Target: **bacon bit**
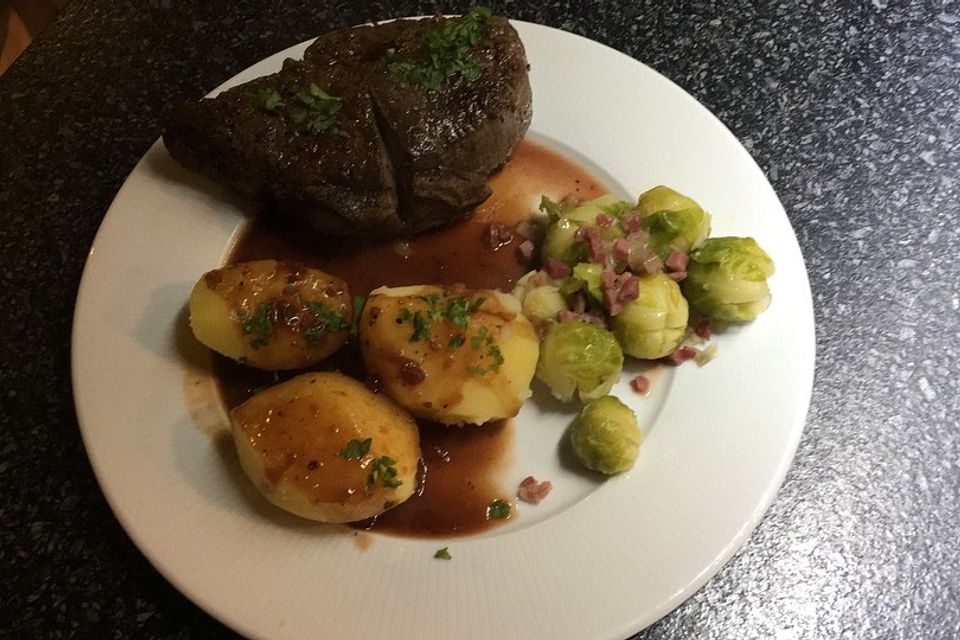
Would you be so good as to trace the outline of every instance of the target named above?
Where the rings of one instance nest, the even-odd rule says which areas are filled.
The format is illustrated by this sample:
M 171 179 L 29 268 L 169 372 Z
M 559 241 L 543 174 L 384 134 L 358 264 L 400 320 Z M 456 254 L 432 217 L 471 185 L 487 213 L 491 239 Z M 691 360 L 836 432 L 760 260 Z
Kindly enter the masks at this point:
M 588 253 L 591 261 L 597 263 L 604 264 L 608 251 L 598 229 L 593 227 L 580 227 L 575 233 L 575 238 L 582 241 L 586 242 L 588 246 Z
M 689 259 L 687 254 L 676 250 L 671 252 L 664 264 L 670 271 L 677 272 L 685 272 Z
M 667 274 L 673 281 L 679 282 L 686 278 L 688 272 L 684 271 L 675 272 L 671 272 Z
M 649 379 L 642 375 L 636 375 L 630 382 L 631 388 L 638 393 L 646 395 L 649 392 L 651 384 Z
M 618 277 L 618 281 L 620 288 L 618 295 L 618 301 L 623 302 L 628 302 L 637 299 L 639 295 L 639 278 L 628 272 L 622 274 Z
M 642 230 L 642 215 L 638 213 L 634 213 L 623 218 L 621 222 L 622 226 L 629 232 L 634 232 Z
M 601 282 L 603 289 L 604 301 L 611 316 L 616 316 L 622 311 L 623 303 L 636 299 L 639 293 L 639 280 L 633 273 L 625 272 L 619 275 L 612 271 L 604 271 L 601 275 Z
M 572 271 L 570 266 L 563 262 L 555 258 L 547 258 L 544 269 L 549 277 L 556 279 L 569 277 Z
M 513 233 L 505 224 L 498 222 L 493 222 L 488 225 L 486 232 L 486 240 L 489 247 L 495 252 L 512 241 L 514 237 Z
M 562 323 L 575 322 L 580 320 L 580 314 L 573 311 L 567 309 L 563 309 L 557 313 L 556 318 L 557 322 Z
M 549 494 L 552 489 L 552 483 L 549 481 L 538 482 L 533 476 L 529 476 L 520 483 L 517 492 L 517 497 L 523 501 L 534 505 L 538 504 Z
M 683 346 L 664 358 L 663 360 L 671 364 L 676 366 L 681 364 L 696 357 L 698 352 L 694 348 L 687 346 Z
M 614 220 L 605 214 L 601 213 L 596 216 L 595 221 L 598 227 L 605 229 L 611 228 Z
M 615 259 L 622 262 L 627 262 L 629 257 L 630 243 L 626 238 L 618 238 L 613 242 L 612 249 L 612 253 Z
M 710 340 L 711 336 L 711 326 L 710 319 L 705 318 L 700 321 L 695 329 L 696 335 L 705 340 Z
M 523 241 L 518 245 L 517 250 L 523 260 L 529 263 L 532 260 L 535 249 L 535 244 L 530 240 L 528 239 Z

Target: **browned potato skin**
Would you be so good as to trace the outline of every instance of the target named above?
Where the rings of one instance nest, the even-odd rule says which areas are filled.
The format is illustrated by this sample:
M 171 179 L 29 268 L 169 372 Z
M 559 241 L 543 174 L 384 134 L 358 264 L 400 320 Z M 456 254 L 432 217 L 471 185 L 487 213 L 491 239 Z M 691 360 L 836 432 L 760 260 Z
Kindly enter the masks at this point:
M 418 427 L 409 415 L 384 396 L 372 393 L 362 383 L 336 372 L 306 373 L 260 392 L 231 412 L 234 437 L 241 463 L 247 474 L 265 497 L 281 508 L 303 517 L 323 522 L 350 522 L 370 518 L 406 500 L 415 491 L 418 460 L 421 456 Z M 368 483 L 374 458 L 386 456 L 395 461 L 397 488 Z M 352 439 L 361 441 L 372 438 L 369 451 L 364 457 L 345 459 L 339 455 Z
M 352 298 L 345 282 L 324 272 L 294 263 L 271 260 L 260 260 L 230 265 L 207 273 L 196 284 L 190 300 L 190 322 L 195 335 L 202 343 L 224 355 L 254 367 L 269 370 L 283 370 L 304 368 L 322 361 L 342 346 L 349 336 L 349 328 L 353 315 Z M 343 318 L 343 329 L 311 335 L 311 330 L 321 319 L 309 309 L 306 303 L 320 303 Z M 268 335 L 244 332 L 243 318 L 252 316 L 267 308 L 272 328 Z

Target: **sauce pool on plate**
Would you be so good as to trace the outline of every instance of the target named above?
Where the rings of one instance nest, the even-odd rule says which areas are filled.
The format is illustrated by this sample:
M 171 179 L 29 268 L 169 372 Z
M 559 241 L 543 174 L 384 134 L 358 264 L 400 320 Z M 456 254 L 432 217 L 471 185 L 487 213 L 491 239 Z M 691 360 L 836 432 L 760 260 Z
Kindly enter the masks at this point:
M 377 287 L 422 284 L 454 284 L 509 291 L 530 266 L 517 249 L 523 238 L 514 231 L 513 240 L 495 249 L 490 240 L 490 226 L 497 222 L 511 229 L 529 218 L 544 194 L 557 201 L 570 194 L 583 201 L 607 193 L 606 187 L 582 168 L 541 145 L 525 140 L 503 170 L 491 179 L 492 195 L 469 217 L 450 226 L 406 239 L 329 238 L 277 217 L 259 216 L 249 225 L 229 254 L 228 263 L 268 258 L 298 262 L 344 279 L 354 295 L 365 295 Z M 480 532 L 506 521 L 487 517 L 487 508 L 495 499 L 512 500 L 515 487 L 499 476 L 504 462 L 512 451 L 512 420 L 459 428 L 420 422 L 422 457 L 419 489 L 409 500 L 371 520 L 357 525 L 374 531 L 416 537 L 447 537 Z M 229 408 L 237 406 L 259 390 L 300 372 L 276 373 L 252 369 L 215 354 L 214 369 L 223 403 Z M 360 380 L 366 378 L 356 343 L 350 342 L 318 369 L 337 369 Z

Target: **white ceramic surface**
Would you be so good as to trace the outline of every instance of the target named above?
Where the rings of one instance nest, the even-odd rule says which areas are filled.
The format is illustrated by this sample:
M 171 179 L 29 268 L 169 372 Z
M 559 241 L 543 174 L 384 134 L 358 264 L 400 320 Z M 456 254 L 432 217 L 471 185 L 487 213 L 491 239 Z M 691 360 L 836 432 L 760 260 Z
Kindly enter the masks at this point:
M 622 639 L 657 620 L 702 586 L 744 542 L 775 495 L 791 461 L 804 424 L 813 378 L 814 340 L 811 298 L 801 253 L 781 204 L 756 164 L 723 125 L 681 89 L 637 61 L 589 40 L 542 26 L 516 22 L 529 56 L 535 105 L 531 136 L 601 170 L 626 195 L 663 182 L 693 196 L 713 213 L 714 235 L 753 235 L 776 261 L 772 307 L 754 323 L 718 336 L 719 357 L 703 369 L 689 363 L 658 378 L 652 398 L 639 398 L 622 382 L 615 391 L 637 409 L 648 437 L 633 471 L 602 483 L 561 464 L 557 443 L 571 416 L 549 403 L 528 402 L 517 421 L 516 453 L 504 476 L 508 487 L 529 473 L 552 481 L 556 490 L 538 507 L 521 506 L 514 520 L 486 535 L 440 541 L 374 535 L 369 549 L 361 550 L 352 531 L 300 521 L 263 503 L 238 471 L 229 441 L 214 433 L 225 419 L 218 405 L 210 405 L 206 355 L 191 340 L 183 311 L 193 282 L 205 271 L 218 265 L 244 220 L 237 201 L 175 166 L 158 141 L 134 169 L 105 217 L 90 254 L 78 296 L 73 337 L 73 380 L 78 416 L 88 454 L 106 497 L 130 536 L 161 573 L 205 610 L 246 635 L 267 638 L 595 638 Z M 262 61 L 228 81 L 221 89 L 276 70 L 286 56 L 299 57 L 307 42 Z M 439 546 L 450 546 L 452 561 L 431 558 Z

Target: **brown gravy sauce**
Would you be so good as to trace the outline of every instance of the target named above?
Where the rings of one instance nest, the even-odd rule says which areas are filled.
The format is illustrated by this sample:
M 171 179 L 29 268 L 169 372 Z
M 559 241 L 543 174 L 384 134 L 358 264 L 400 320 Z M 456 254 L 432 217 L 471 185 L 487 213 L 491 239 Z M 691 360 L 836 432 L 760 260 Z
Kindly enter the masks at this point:
M 542 194 L 557 200 L 569 195 L 588 200 L 608 192 L 605 186 L 581 167 L 539 144 L 525 140 L 505 167 L 491 179 L 492 195 L 470 217 L 447 227 L 402 241 L 330 238 L 285 220 L 261 216 L 254 219 L 230 252 L 227 263 L 268 258 L 300 262 L 344 279 L 355 296 L 381 286 L 461 283 L 472 288 L 511 289 L 518 278 L 530 268 L 518 253 L 519 236 L 497 251 L 488 246 L 487 235 L 490 224 L 496 221 L 511 227 L 527 219 Z M 513 450 L 513 421 L 503 420 L 477 427 L 453 428 L 420 421 L 422 459 L 418 491 L 409 500 L 374 519 L 357 525 L 374 531 L 416 537 L 446 537 L 476 533 L 505 522 L 487 518 L 487 508 L 496 498 L 511 500 L 515 487 L 503 487 L 498 472 Z M 237 406 L 259 390 L 302 372 L 271 373 L 242 366 L 216 355 L 213 368 L 223 402 L 228 409 Z M 356 344 L 351 342 L 317 368 L 326 370 L 337 369 L 360 380 L 366 377 Z

